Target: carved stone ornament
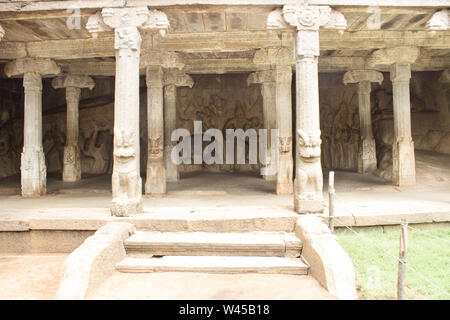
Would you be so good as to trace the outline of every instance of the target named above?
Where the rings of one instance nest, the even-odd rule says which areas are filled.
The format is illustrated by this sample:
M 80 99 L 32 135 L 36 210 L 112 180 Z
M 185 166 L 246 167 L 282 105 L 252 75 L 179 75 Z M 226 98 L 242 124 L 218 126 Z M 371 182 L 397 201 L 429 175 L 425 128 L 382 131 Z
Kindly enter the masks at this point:
M 112 29 L 110 28 L 117 29 L 132 27 L 136 28 L 139 27 L 146 30 L 158 30 L 164 36 L 169 26 L 169 22 L 166 15 L 162 12 L 157 10 L 153 10 L 149 11 L 147 7 L 132 7 L 128 8 L 105 8 L 100 12 L 98 12 L 89 18 L 86 27 L 89 32 L 96 38 L 99 32 L 109 31 Z
M 279 146 L 280 153 L 287 153 L 291 151 L 292 137 L 279 137 L 280 148 Z
M 330 8 L 329 6 L 290 5 L 286 5 L 281 9 L 276 9 L 269 14 L 266 25 L 268 29 L 280 29 L 294 27 L 298 30 L 310 30 L 317 31 L 320 27 L 324 27 L 328 29 L 337 29 L 341 33 L 347 28 L 347 23 L 343 14 Z
M 357 83 L 365 81 L 374 82 L 381 84 L 383 80 L 383 74 L 380 72 L 373 70 L 352 70 L 345 73 L 343 78 L 343 82 L 346 86 L 349 83 Z
M 430 35 L 432 36 L 436 34 L 436 31 L 444 31 L 449 29 L 450 20 L 449 15 L 448 9 L 444 9 L 439 11 L 433 14 L 433 15 L 428 22 L 427 21 L 426 27 Z
M 1 41 L 5 34 L 5 31 L 1 25 L 0 26 L 0 41 Z
M 187 74 L 176 69 L 171 69 L 173 70 L 169 70 L 164 73 L 164 85 L 168 86 L 173 85 L 177 87 L 187 87 L 192 88 L 194 84 L 194 82 L 192 78 Z
M 88 88 L 91 90 L 95 87 L 95 83 L 93 79 L 90 77 L 86 75 L 77 75 L 68 74 L 56 77 L 52 80 L 52 85 L 55 89 L 62 88 L 72 87 L 81 88 Z
M 284 48 L 269 49 L 268 52 L 269 59 L 275 63 L 275 64 L 284 65 L 291 65 L 295 63 L 294 54 L 293 55 L 293 50 L 289 48 L 283 47 Z
M 275 72 L 272 70 L 262 70 L 264 71 L 259 71 L 251 73 L 249 75 L 247 79 L 247 85 L 260 84 L 268 82 L 275 82 Z
M 421 52 L 418 47 L 394 47 L 392 48 L 386 48 L 377 50 L 372 53 L 369 58 L 368 61 L 369 66 L 374 67 L 378 65 L 391 65 L 395 63 L 399 63 L 410 64 L 414 63 L 419 57 Z
M 42 75 L 52 75 L 59 74 L 61 71 L 60 67 L 51 59 L 33 58 L 22 58 L 11 61 L 5 65 L 4 72 L 9 77 L 13 76 L 22 75 L 29 72 L 36 73 Z

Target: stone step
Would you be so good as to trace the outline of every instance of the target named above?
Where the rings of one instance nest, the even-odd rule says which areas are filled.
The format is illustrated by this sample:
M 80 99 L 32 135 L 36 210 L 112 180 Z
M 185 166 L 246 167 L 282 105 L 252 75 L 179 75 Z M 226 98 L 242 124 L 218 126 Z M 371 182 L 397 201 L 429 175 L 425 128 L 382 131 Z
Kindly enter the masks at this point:
M 269 207 L 242 206 L 228 207 L 185 207 L 145 208 L 142 214 L 130 217 L 123 217 L 117 218 L 114 220 L 133 223 L 137 229 L 150 231 L 171 232 L 238 232 L 256 232 L 260 231 L 269 232 L 293 232 L 295 227 L 295 223 L 298 216 L 291 208 Z
M 167 272 L 193 272 L 216 273 L 255 273 L 278 274 L 289 274 L 304 275 L 308 274 L 308 266 L 301 259 L 297 258 L 265 257 L 222 256 L 166 256 L 158 258 L 137 258 L 127 257 L 116 265 L 116 269 L 121 272 L 134 273 Z
M 160 232 L 138 231 L 127 239 L 124 244 L 128 255 L 134 257 L 171 256 L 252 256 L 299 257 L 301 252 L 301 241 L 292 233 L 269 233 L 265 232 L 245 233 L 218 233 L 196 232 Z

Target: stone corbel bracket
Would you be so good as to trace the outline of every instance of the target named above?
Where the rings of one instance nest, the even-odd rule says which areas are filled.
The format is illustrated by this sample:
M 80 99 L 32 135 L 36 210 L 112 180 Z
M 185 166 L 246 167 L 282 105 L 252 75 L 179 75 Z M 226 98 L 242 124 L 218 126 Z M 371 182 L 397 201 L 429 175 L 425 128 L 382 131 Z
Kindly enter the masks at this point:
M 446 84 L 450 83 L 450 70 L 448 69 L 443 71 L 442 71 L 440 76 L 439 78 L 439 82 L 442 83 L 446 83 Z
M 96 38 L 100 32 L 110 31 L 114 28 L 118 28 L 126 26 L 130 26 L 139 27 L 144 30 L 151 30 L 158 31 L 162 37 L 165 35 L 170 25 L 169 21 L 164 13 L 158 10 L 150 10 L 146 7 L 133 7 L 129 8 L 105 8 L 90 17 L 86 25 L 86 29 Z M 118 15 L 114 13 L 120 13 Z
M 375 82 L 381 85 L 383 81 L 383 74 L 380 72 L 373 70 L 352 70 L 345 73 L 343 78 L 343 82 L 346 86 L 349 83 L 359 83 L 364 81 Z
M 426 26 L 428 32 L 431 36 L 435 35 L 437 31 L 445 31 L 449 29 L 450 22 L 449 13 L 448 9 L 444 9 L 439 11 L 433 14 L 433 15 L 427 23 Z
M 187 74 L 178 70 L 174 69 L 171 70 L 164 73 L 164 85 L 174 85 L 177 87 L 187 87 L 191 88 L 194 86 L 194 82 L 192 78 Z
M 262 70 L 264 71 L 259 71 L 251 73 L 248 77 L 247 80 L 247 85 L 249 86 L 255 84 L 260 84 L 268 82 L 275 82 L 275 75 L 273 71 L 271 70 Z
M 414 63 L 420 56 L 421 52 L 420 48 L 416 47 L 396 47 L 394 48 L 386 48 L 377 50 L 373 52 L 370 56 L 368 60 L 368 66 L 373 67 L 391 65 L 395 63 L 399 63 L 410 64 Z
M 61 71 L 60 67 L 56 63 L 56 62 L 50 59 L 23 58 L 11 61 L 6 64 L 4 70 L 5 74 L 9 77 L 14 76 L 18 76 L 22 75 L 26 73 L 37 73 L 43 76 L 46 75 L 52 75 L 59 74 Z
M 0 26 L 0 42 L 2 40 L 5 34 L 5 31 L 1 25 Z
M 295 58 L 293 52 L 293 50 L 286 47 L 282 47 L 280 48 L 276 48 L 260 49 L 256 51 L 253 57 L 253 63 L 256 65 L 274 65 L 278 64 L 283 65 L 295 65 Z
M 90 77 L 86 75 L 76 75 L 68 74 L 66 75 L 62 75 L 57 77 L 52 80 L 52 85 L 55 89 L 62 88 L 72 87 L 81 88 L 87 88 L 91 90 L 95 87 L 95 83 L 93 79 Z
M 347 23 L 343 14 L 327 6 L 292 5 L 286 5 L 281 9 L 276 9 L 270 13 L 267 19 L 266 27 L 269 29 L 283 29 L 295 27 L 299 30 L 317 30 L 321 27 L 338 30 L 338 33 L 342 35 L 347 27 Z
M 168 51 L 170 52 L 166 52 L 162 51 L 153 51 L 142 55 L 140 60 L 141 62 L 141 67 L 144 67 L 152 65 L 156 65 L 166 69 L 175 69 L 182 70 L 185 66 L 185 62 L 181 54 L 174 52 Z

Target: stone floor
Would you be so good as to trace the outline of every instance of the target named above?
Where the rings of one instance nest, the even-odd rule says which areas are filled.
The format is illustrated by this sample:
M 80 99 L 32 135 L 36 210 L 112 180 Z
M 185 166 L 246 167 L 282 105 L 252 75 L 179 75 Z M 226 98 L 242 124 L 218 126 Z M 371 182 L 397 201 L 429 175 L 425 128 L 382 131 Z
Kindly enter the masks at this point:
M 278 300 L 301 299 L 326 300 L 335 298 L 326 291 L 312 276 L 266 274 L 224 274 L 188 273 L 165 273 L 133 274 L 116 272 L 100 286 L 89 293 L 87 299 L 159 299 L 206 300 L 212 299 L 216 300 L 251 299 L 261 300 L 270 299 Z
M 354 172 L 344 171 L 336 171 L 336 225 L 344 225 L 355 226 L 389 224 L 405 219 L 412 223 L 445 222 L 450 221 L 450 156 L 417 151 L 416 157 L 417 175 L 417 186 L 408 188 L 398 188 L 373 175 L 362 175 Z M 180 208 L 183 212 L 192 208 L 205 207 L 212 208 L 257 207 L 277 208 L 294 212 L 292 195 L 275 195 L 275 181 L 265 181 L 255 174 L 238 174 L 205 172 L 188 174 L 179 181 L 168 183 L 168 194 L 160 197 L 144 196 L 144 210 L 149 211 L 168 208 Z M 42 217 L 52 218 L 95 219 L 105 220 L 110 218 L 108 209 L 111 203 L 110 176 L 105 175 L 85 177 L 82 181 L 74 183 L 63 183 L 57 175 L 48 175 L 48 195 L 39 198 L 26 199 L 19 196 L 19 176 L 0 180 L 0 220 L 23 220 Z M 324 197 L 327 200 L 327 176 L 325 172 Z M 326 207 L 324 216 L 328 215 Z
M 65 260 L 69 254 L 45 254 L 23 255 L 0 254 L 0 300 L 33 299 L 53 299 L 58 289 L 62 273 Z

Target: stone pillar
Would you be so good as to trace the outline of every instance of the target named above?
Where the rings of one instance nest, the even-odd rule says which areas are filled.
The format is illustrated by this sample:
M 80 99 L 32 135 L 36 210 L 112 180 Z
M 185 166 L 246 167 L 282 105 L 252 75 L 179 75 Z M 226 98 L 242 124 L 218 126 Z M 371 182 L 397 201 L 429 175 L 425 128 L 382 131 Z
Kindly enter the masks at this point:
M 94 34 L 113 28 L 115 33 L 116 67 L 114 120 L 114 164 L 112 178 L 112 202 L 111 213 L 116 216 L 128 216 L 142 212 L 142 183 L 140 175 L 139 113 L 139 70 L 141 38 L 138 27 L 145 29 L 167 29 L 168 21 L 164 14 L 158 11 L 150 11 L 145 7 L 131 7 L 129 8 L 104 8 L 100 13 L 90 17 L 87 26 L 88 30 Z
M 168 69 L 164 74 L 164 152 L 164 156 L 166 175 L 166 181 L 179 181 L 179 173 L 177 165 L 171 161 L 171 154 L 176 143 L 171 141 L 171 134 L 176 128 L 177 111 L 176 107 L 177 101 L 177 87 L 187 86 L 191 88 L 194 84 L 194 83 L 191 77 L 177 69 Z
M 415 166 L 414 145 L 411 134 L 410 86 L 411 70 L 411 64 L 415 62 L 420 55 L 420 49 L 415 47 L 396 47 L 377 50 L 372 53 L 368 60 L 370 66 L 375 67 L 382 65 L 386 65 L 390 66 L 390 76 L 393 86 L 394 131 L 395 133 L 395 139 L 392 152 L 393 156 L 393 163 L 392 176 L 393 184 L 397 186 L 408 186 L 415 185 Z
M 276 129 L 276 95 L 275 70 L 264 70 L 262 71 L 254 72 L 249 75 L 247 82 L 249 85 L 254 84 L 261 84 L 261 92 L 263 99 L 263 118 L 264 128 L 267 129 L 267 146 L 266 151 L 262 160 L 266 167 L 271 167 L 273 159 L 271 159 L 271 129 Z M 276 180 L 276 173 L 271 175 L 264 175 L 263 177 L 265 180 L 272 181 Z
M 414 145 L 411 134 L 411 120 L 410 97 L 410 83 L 411 73 L 410 64 L 405 64 L 395 63 L 391 67 L 390 74 L 393 87 L 394 121 L 395 140 L 393 146 L 393 170 L 392 174 L 393 184 L 399 186 L 408 186 L 415 185 L 415 166 Z
M 442 132 L 450 132 L 450 108 L 448 100 L 449 91 L 450 87 L 450 70 L 446 70 L 442 71 L 439 80 L 440 85 L 439 86 L 438 106 L 439 106 L 440 118 L 441 123 L 440 124 Z
M 9 77 L 17 75 L 23 75 L 23 83 L 25 96 L 24 117 L 24 142 L 23 151 L 21 157 L 21 184 L 22 196 L 27 197 L 37 197 L 46 193 L 46 174 L 45 155 L 43 151 L 42 138 L 42 76 L 58 74 L 60 70 L 59 66 L 53 61 L 49 59 L 40 59 L 24 58 L 9 62 L 5 67 L 5 74 Z
M 279 130 L 279 149 L 277 165 L 278 165 L 276 191 L 277 194 L 293 194 L 293 169 L 292 146 L 292 97 L 291 93 L 292 79 L 292 68 L 290 64 L 277 64 L 276 69 L 276 104 L 277 126 Z
M 66 88 L 67 115 L 66 138 L 66 145 L 64 148 L 64 156 L 62 180 L 68 182 L 72 182 L 81 180 L 81 163 L 80 152 L 78 144 L 79 132 L 79 101 L 81 92 L 81 88 L 89 88 L 91 91 L 95 85 L 94 81 L 90 77 L 83 75 L 75 75 L 69 74 L 54 78 L 51 85 L 55 88 Z
M 319 28 L 322 27 L 339 30 L 342 34 L 346 27 L 346 21 L 343 15 L 327 6 L 311 6 L 303 5 L 285 5 L 282 9 L 278 9 L 269 14 L 266 26 L 271 29 L 276 29 L 293 27 L 297 29 L 295 44 L 296 76 L 296 172 L 294 184 L 294 209 L 299 213 L 311 213 L 322 212 L 324 207 L 323 194 L 322 196 L 323 181 L 320 157 L 320 149 L 321 141 L 320 134 L 318 72 L 318 58 L 320 54 L 319 41 Z
M 148 66 L 146 70 L 147 96 L 147 119 L 148 141 L 147 177 L 145 187 L 145 194 L 164 194 L 166 191 L 166 177 L 163 152 L 164 135 L 163 120 L 163 69 L 159 66 Z
M 292 96 L 291 92 L 292 80 L 292 65 L 295 61 L 293 55 L 292 48 L 282 47 L 277 48 L 261 49 L 256 52 L 253 58 L 253 63 L 263 68 L 268 68 L 273 70 L 273 81 L 275 81 L 275 126 L 278 130 L 278 145 L 276 165 L 276 194 L 293 194 L 293 169 L 292 146 Z
M 345 72 L 343 81 L 346 86 L 349 83 L 358 83 L 358 92 L 360 127 L 360 131 L 361 137 L 359 146 L 358 161 L 358 172 L 364 174 L 373 172 L 377 169 L 376 148 L 375 140 L 373 136 L 371 114 L 370 94 L 371 92 L 371 82 L 378 82 L 380 85 L 384 79 L 382 73 L 372 70 L 353 70 L 346 73 Z

